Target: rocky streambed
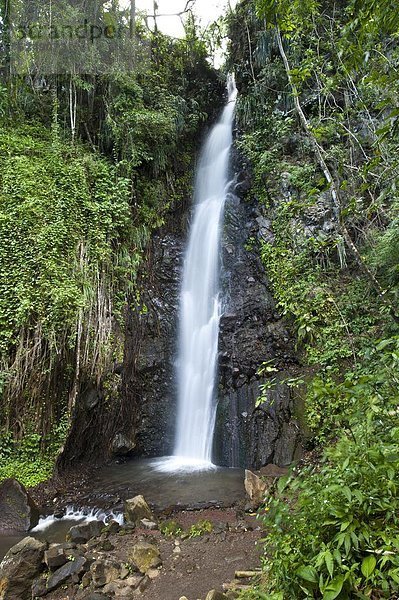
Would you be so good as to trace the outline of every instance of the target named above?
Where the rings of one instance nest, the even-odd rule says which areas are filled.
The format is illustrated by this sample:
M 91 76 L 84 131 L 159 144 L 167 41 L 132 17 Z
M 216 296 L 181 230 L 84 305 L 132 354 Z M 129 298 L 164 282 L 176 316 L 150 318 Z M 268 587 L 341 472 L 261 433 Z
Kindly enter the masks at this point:
M 139 597 L 145 600 L 178 600 L 183 597 L 195 600 L 202 598 L 226 599 L 238 597 L 238 592 L 257 574 L 255 570 L 259 563 L 261 528 L 253 516 L 248 515 L 238 508 L 190 510 L 181 510 L 165 515 L 154 515 L 142 495 L 125 502 L 124 525 L 112 520 L 108 524 L 95 520 L 71 527 L 64 542 L 53 544 L 28 536 L 10 549 L 0 566 L 0 597 L 4 600 L 26 600 L 45 597 L 49 600 L 105 600 L 113 598 L 129 599 Z
M 7 552 L 0 566 L 0 600 L 28 600 L 42 597 L 51 600 L 105 600 L 115 598 L 127 599 L 141 597 L 145 600 L 225 600 L 238 597 L 239 591 L 248 586 L 252 579 L 260 577 L 258 569 L 262 546 L 258 543 L 263 534 L 260 521 L 256 519 L 253 510 L 276 479 L 283 474 L 277 467 L 269 467 L 263 478 L 247 471 L 245 479 L 246 498 L 244 493 L 243 476 L 241 480 L 241 500 L 232 502 L 233 507 L 211 502 L 206 506 L 171 506 L 158 508 L 146 501 L 141 495 L 121 500 L 122 513 L 105 511 L 87 514 L 84 522 L 69 523 L 60 506 L 47 521 L 64 523 L 64 529 L 60 528 L 58 539 L 46 533 L 46 520 L 41 519 L 41 532 L 30 532 Z M 17 483 L 8 516 L 12 516 L 12 505 L 17 506 L 17 516 L 23 514 L 24 522 L 31 518 L 31 526 L 37 522 L 37 511 L 28 494 L 24 499 L 15 492 L 21 490 Z

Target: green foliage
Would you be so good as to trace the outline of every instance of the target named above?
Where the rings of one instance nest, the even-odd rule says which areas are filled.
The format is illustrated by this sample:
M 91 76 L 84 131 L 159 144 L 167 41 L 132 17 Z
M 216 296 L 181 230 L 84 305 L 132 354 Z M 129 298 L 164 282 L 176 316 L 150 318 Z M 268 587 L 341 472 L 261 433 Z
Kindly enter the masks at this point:
M 265 577 L 258 596 L 256 591 L 244 596 L 250 598 L 274 597 L 291 598 L 392 598 L 399 590 L 399 561 L 398 557 L 399 529 L 398 513 L 399 505 L 398 473 L 399 469 L 399 417 L 397 409 L 399 397 L 399 337 L 393 337 L 382 341 L 368 352 L 363 364 L 354 372 L 348 372 L 344 382 L 335 384 L 331 379 L 323 386 L 323 401 L 314 410 L 314 416 L 324 414 L 328 420 L 315 423 L 321 438 L 325 440 L 328 427 L 332 427 L 339 438 L 338 442 L 326 449 L 321 463 L 279 480 L 276 492 L 268 499 L 260 516 L 266 529 L 264 566 Z M 337 411 L 330 416 L 327 412 L 335 407 Z
M 320 2 L 313 0 L 258 0 L 256 3 L 259 14 L 266 19 L 267 23 L 272 26 L 278 23 L 282 31 L 287 35 L 294 35 L 312 25 L 308 22 L 317 14 L 320 7 Z
M 74 354 L 84 346 L 84 358 L 79 354 L 80 372 L 100 373 L 113 354 L 116 342 L 109 324 L 110 320 L 121 323 L 128 293 L 132 290 L 142 251 L 150 230 L 148 223 L 133 226 L 129 201 L 129 180 L 118 173 L 118 167 L 80 147 L 50 136 L 50 132 L 39 125 L 12 128 L 4 126 L 0 129 L 0 362 L 2 370 L 2 394 L 0 422 L 13 431 L 18 439 L 27 435 L 28 422 L 45 435 L 61 424 L 59 417 L 66 409 Z M 54 381 L 53 372 L 58 371 L 59 377 Z M 80 326 L 83 332 L 77 338 Z
M 52 458 L 48 458 L 45 456 L 41 456 L 34 460 L 28 459 L 22 459 L 14 458 L 5 464 L 0 466 L 0 482 L 5 479 L 10 478 L 15 478 L 27 488 L 35 486 L 42 482 L 47 480 L 52 476 L 54 467 L 54 462 Z
M 104 271 L 110 268 L 115 250 L 126 241 L 132 243 L 132 256 L 124 269 L 116 273 L 120 281 L 124 278 L 128 281 L 133 278 L 138 258 L 133 246 L 133 232 L 129 223 L 128 182 L 117 175 L 115 168 L 101 160 L 65 146 L 63 150 L 55 151 L 46 138 L 46 131 L 26 129 L 18 131 L 0 130 L 1 195 L 0 200 L 1 287 L 0 324 L 0 348 L 4 356 L 10 344 L 14 344 L 21 328 L 32 322 L 43 327 L 44 334 L 48 339 L 76 322 L 78 311 L 87 306 L 89 293 L 87 287 L 96 275 L 99 264 Z M 82 243 L 88 248 L 84 266 L 79 264 L 79 247 Z
M 176 537 L 180 536 L 183 531 L 182 527 L 175 521 L 171 520 L 172 521 L 165 521 L 161 523 L 159 527 L 162 534 L 166 537 Z
M 399 221 L 396 219 L 391 222 L 389 226 L 382 236 L 377 241 L 376 245 L 371 251 L 371 259 L 374 264 L 380 273 L 380 277 L 384 279 L 390 287 L 396 290 L 396 300 L 398 300 L 399 280 L 399 238 L 398 234 L 399 226 Z
M 311 597 L 336 598 L 369 597 L 373 592 L 390 599 L 398 589 L 399 563 L 397 557 L 399 528 L 396 515 L 399 501 L 397 492 L 398 446 L 397 426 L 391 431 L 387 430 L 383 439 L 373 440 L 378 419 L 384 411 L 381 406 L 371 405 L 364 426 L 355 429 L 358 438 L 356 442 L 346 437 L 328 451 L 320 472 L 303 472 L 277 497 L 268 502 L 264 521 L 269 533 L 265 545 L 265 564 L 270 580 L 270 588 L 284 592 L 284 598 L 300 598 Z
M 68 428 L 68 422 L 66 418 L 60 420 L 59 424 L 46 439 L 41 435 L 32 432 L 26 434 L 20 442 L 16 441 L 11 433 L 4 430 L 0 433 L 0 482 L 7 478 L 15 478 L 27 487 L 32 487 L 50 478 L 53 474 L 54 462 L 57 455 L 65 439 Z
M 190 538 L 200 537 L 204 535 L 213 531 L 213 525 L 210 521 L 206 520 L 202 520 L 197 523 L 191 526 L 188 531 L 188 534 Z
M 230 18 L 231 56 L 241 91 L 237 114 L 243 133 L 238 140 L 240 148 L 253 167 L 253 189 L 273 227 L 273 234 L 259 241 L 259 249 L 279 308 L 294 332 L 307 386 L 304 417 L 310 429 L 309 447 L 324 458 L 282 482 L 259 515 L 265 526 L 264 578 L 242 597 L 252 599 L 339 598 L 393 598 L 398 596 L 399 576 L 398 545 L 399 534 L 398 511 L 398 325 L 390 318 L 384 301 L 377 297 L 342 233 L 343 222 L 364 263 L 379 282 L 392 313 L 398 313 L 399 284 L 398 215 L 399 134 L 397 105 L 399 53 L 397 47 L 398 13 L 392 1 L 333 3 L 243 0 Z M 296 118 L 294 99 L 276 39 L 275 25 L 279 25 L 292 79 L 312 135 L 339 188 L 341 206 L 337 209 L 307 133 Z M 259 371 L 264 381 L 262 402 L 280 380 L 272 362 Z M 247 24 L 246 35 L 239 32 L 241 23 Z

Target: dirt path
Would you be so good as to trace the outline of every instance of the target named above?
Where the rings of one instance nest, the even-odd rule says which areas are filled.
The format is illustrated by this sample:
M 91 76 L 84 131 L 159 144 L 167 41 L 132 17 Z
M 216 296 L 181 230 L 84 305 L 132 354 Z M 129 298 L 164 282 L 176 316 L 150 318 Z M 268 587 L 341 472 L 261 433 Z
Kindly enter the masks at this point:
M 178 600 L 182 596 L 186 596 L 190 600 L 204 599 L 207 593 L 212 589 L 222 590 L 223 583 L 229 582 L 234 579 L 234 575 L 237 570 L 243 571 L 259 567 L 261 548 L 257 543 L 261 536 L 258 523 L 252 518 L 238 520 L 234 511 L 205 511 L 201 517 L 209 520 L 215 524 L 215 530 L 212 534 L 182 541 L 176 546 L 174 542 L 161 545 L 164 561 L 160 575 L 142 595 L 143 600 Z M 182 522 L 186 521 L 186 525 L 197 519 L 199 515 L 191 515 L 183 514 L 178 521 Z

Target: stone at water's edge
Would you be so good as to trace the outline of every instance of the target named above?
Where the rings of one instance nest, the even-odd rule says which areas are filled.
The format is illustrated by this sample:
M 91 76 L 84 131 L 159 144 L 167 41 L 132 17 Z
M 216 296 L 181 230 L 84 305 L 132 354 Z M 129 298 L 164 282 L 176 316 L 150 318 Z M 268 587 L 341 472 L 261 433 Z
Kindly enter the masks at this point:
M 92 521 L 71 527 L 67 535 L 67 541 L 75 543 L 85 543 L 92 538 L 97 537 L 100 535 L 105 525 L 103 521 L 99 521 L 95 520 L 97 521 Z
M 244 483 L 246 492 L 249 498 L 252 508 L 256 510 L 261 505 L 264 500 L 266 492 L 268 488 L 268 483 L 263 480 L 258 476 L 254 473 L 248 470 L 245 470 L 245 479 Z
M 23 485 L 14 479 L 6 479 L 0 486 L 0 531 L 12 531 L 26 532 L 30 529 L 36 526 L 39 520 L 39 510 L 38 508 Z
M 145 499 L 141 494 L 131 499 L 125 500 L 124 511 L 124 516 L 126 523 L 132 524 L 136 526 L 140 526 L 140 524 L 143 519 L 147 519 L 153 522 L 155 521 L 154 517 Z
M 249 470 L 245 470 L 245 478 L 244 483 L 246 492 L 249 499 L 251 508 L 257 510 L 264 501 L 268 491 L 275 480 L 288 474 L 289 469 L 285 467 L 280 467 L 272 463 L 261 468 L 258 472 L 255 473 Z
M 41 569 L 44 555 L 47 545 L 31 537 L 27 537 L 11 548 L 6 555 L 0 565 L 0 600 L 30 600 L 32 596 L 31 592 L 31 588 L 33 581 L 38 575 Z

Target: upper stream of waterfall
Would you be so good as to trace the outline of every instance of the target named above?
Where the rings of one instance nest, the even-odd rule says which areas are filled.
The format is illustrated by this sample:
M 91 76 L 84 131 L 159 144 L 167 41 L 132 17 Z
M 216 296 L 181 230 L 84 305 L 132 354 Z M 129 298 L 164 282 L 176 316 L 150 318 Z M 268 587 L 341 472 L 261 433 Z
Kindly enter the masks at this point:
M 219 294 L 220 235 L 226 197 L 229 187 L 229 167 L 235 104 L 237 93 L 234 76 L 228 78 L 228 102 L 219 121 L 212 129 L 203 148 L 196 177 L 194 200 L 194 212 L 185 259 L 183 280 L 180 303 L 180 330 L 178 372 L 178 414 L 174 461 L 176 466 L 210 466 L 216 412 L 215 381 L 217 370 L 218 341 L 221 307 Z

